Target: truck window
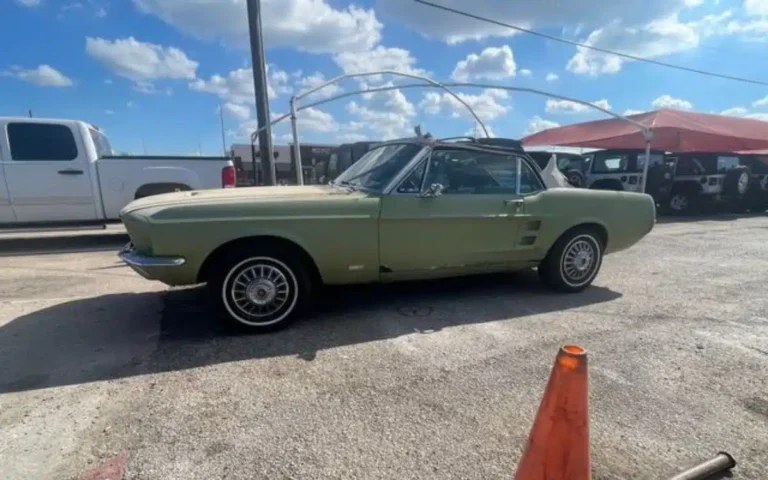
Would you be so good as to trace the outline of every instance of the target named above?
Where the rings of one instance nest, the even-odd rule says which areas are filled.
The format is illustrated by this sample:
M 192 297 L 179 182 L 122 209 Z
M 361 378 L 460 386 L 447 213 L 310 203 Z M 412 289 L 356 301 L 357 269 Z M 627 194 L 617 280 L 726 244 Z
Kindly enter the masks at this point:
M 719 173 L 724 173 L 736 167 L 740 166 L 739 157 L 733 156 L 717 156 L 717 169 Z
M 649 168 L 665 164 L 664 163 L 664 156 L 661 154 L 656 154 L 652 153 L 650 157 L 651 161 Z M 640 172 L 644 170 L 645 164 L 645 153 L 641 154 L 638 154 L 636 158 L 636 171 Z
M 78 151 L 73 133 L 69 127 L 63 125 L 36 123 L 8 123 L 7 128 L 11 158 L 15 161 L 71 161 L 78 157 Z
M 89 129 L 90 135 L 95 145 L 98 157 L 101 158 L 113 155 L 113 151 L 110 143 L 106 136 L 102 133 L 93 129 Z
M 610 154 L 605 155 L 596 155 L 592 171 L 594 173 L 622 173 L 627 171 L 629 160 L 629 155 Z
M 680 176 L 687 176 L 702 175 L 706 173 L 704 165 L 700 162 L 698 158 L 689 156 L 680 156 L 676 165 L 675 175 Z

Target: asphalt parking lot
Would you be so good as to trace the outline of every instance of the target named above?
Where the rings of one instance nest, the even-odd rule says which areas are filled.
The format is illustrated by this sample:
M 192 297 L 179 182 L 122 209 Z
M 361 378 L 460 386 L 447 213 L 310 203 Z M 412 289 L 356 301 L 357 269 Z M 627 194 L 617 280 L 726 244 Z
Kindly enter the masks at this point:
M 0 475 L 4 479 L 78 479 L 87 470 L 119 454 L 127 455 L 127 479 L 431 478 L 484 479 L 511 478 L 559 345 L 576 342 L 589 350 L 593 478 L 598 479 L 663 479 L 724 449 L 738 460 L 733 479 L 764 479 L 768 470 L 768 217 L 724 218 L 659 224 L 650 236 L 631 250 L 607 257 L 594 287 L 579 295 L 556 295 L 543 290 L 532 273 L 381 287 L 330 291 L 316 315 L 286 331 L 266 336 L 233 335 L 220 327 L 207 311 L 201 289 L 171 290 L 143 280 L 116 262 L 115 251 L 127 241 L 120 230 L 47 236 L 5 235 L 0 238 Z

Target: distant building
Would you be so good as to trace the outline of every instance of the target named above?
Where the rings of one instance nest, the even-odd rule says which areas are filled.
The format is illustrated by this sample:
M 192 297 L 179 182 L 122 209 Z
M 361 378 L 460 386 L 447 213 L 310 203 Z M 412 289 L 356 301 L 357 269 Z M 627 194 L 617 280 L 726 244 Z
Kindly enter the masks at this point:
M 257 184 L 264 184 L 261 180 L 261 162 L 258 156 L 258 147 L 245 144 L 234 144 L 231 148 L 231 155 L 238 170 L 238 184 L 243 185 L 253 185 L 254 147 L 256 156 L 255 161 L 257 172 Z M 319 164 L 326 164 L 337 150 L 339 145 L 300 143 L 302 165 L 304 170 L 305 184 L 317 183 L 315 168 Z M 293 184 L 296 179 L 292 148 L 290 145 L 275 145 L 273 148 L 276 155 L 275 165 L 278 182 Z

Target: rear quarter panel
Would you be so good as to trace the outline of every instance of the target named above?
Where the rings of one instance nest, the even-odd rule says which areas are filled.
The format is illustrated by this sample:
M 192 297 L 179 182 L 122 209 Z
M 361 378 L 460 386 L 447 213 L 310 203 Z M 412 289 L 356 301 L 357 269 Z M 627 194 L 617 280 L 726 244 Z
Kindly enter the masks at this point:
M 561 235 L 571 228 L 585 224 L 594 224 L 602 226 L 607 234 L 606 254 L 613 253 L 628 248 L 636 243 L 651 231 L 655 223 L 656 214 L 653 200 L 649 195 L 626 192 L 574 189 L 551 189 L 526 198 L 525 213 L 534 221 L 540 220 L 541 224 L 537 240 L 531 254 L 539 259 L 543 258 Z
M 313 258 L 325 284 L 365 283 L 378 280 L 378 221 L 380 202 L 379 197 L 362 194 L 355 194 L 317 199 L 290 200 L 284 198 L 278 201 L 262 200 L 211 203 L 202 205 L 182 205 L 140 212 L 148 217 L 152 234 L 152 254 L 157 255 L 181 255 L 188 261 L 171 284 L 186 284 L 195 283 L 199 271 L 207 257 L 219 247 L 235 240 L 252 237 L 267 236 L 283 238 L 300 246 Z

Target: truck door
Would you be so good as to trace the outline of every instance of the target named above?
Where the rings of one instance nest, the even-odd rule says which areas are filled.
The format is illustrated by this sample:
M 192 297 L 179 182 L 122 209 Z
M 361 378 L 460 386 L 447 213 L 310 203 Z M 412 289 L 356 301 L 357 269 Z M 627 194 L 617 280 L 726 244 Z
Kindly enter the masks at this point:
M 90 163 L 80 135 L 67 125 L 53 122 L 19 122 L 8 122 L 6 128 L 8 143 L 7 149 L 8 155 L 3 155 L 3 167 L 12 205 L 18 222 L 23 223 L 80 221 L 97 220 L 95 201 L 92 188 Z
M 15 223 L 16 219 L 11 203 L 7 183 L 4 172 L 3 164 L 3 160 L 7 154 L 7 149 L 0 148 L 0 225 L 4 224 Z

